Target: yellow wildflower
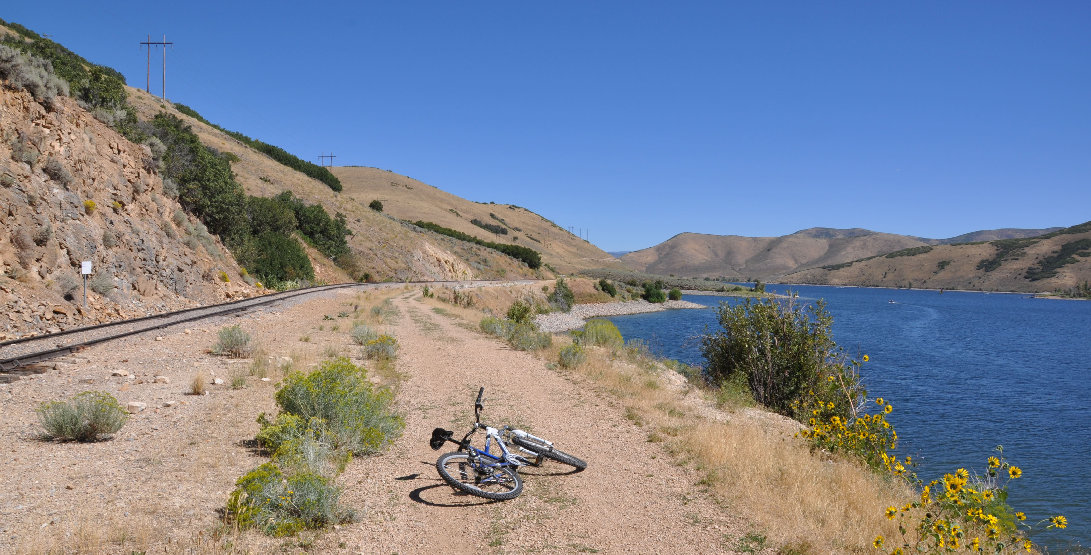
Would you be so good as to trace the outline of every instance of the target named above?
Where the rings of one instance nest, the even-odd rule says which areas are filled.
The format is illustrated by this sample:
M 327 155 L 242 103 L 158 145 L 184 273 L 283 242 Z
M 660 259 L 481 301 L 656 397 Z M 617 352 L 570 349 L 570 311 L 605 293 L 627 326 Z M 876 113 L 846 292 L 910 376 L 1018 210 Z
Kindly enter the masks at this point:
M 1067 524 L 1067 520 L 1065 516 L 1057 515 L 1059 516 L 1052 517 L 1050 527 L 1054 527 L 1062 529 L 1066 528 Z
M 893 409 L 892 406 L 892 405 L 887 404 L 884 408 L 883 412 L 886 414 L 887 414 L 891 413 Z
M 869 356 L 866 354 L 864 354 L 862 358 L 864 362 L 868 362 L 869 360 Z
M 978 537 L 974 537 L 970 543 L 970 546 L 973 551 L 979 551 L 980 549 L 980 541 Z
M 985 501 L 989 501 L 993 499 L 993 494 L 991 490 L 987 490 L 983 492 L 982 493 L 983 498 Z
M 964 480 L 968 479 L 969 475 L 968 471 L 964 468 L 960 468 L 956 470 L 955 476 L 960 480 Z
M 893 520 L 897 514 L 898 511 L 896 507 L 892 506 L 891 506 L 886 509 L 886 513 L 885 513 L 888 520 Z
M 986 528 L 987 537 L 990 539 L 997 539 L 999 536 L 999 531 L 995 526 L 990 526 Z
M 881 397 L 880 397 L 875 400 L 875 403 L 880 406 L 884 404 L 884 399 Z
M 1015 514 L 1017 520 L 1022 521 L 1026 520 L 1026 516 L 1025 513 L 1020 511 Z
M 998 458 L 994 456 L 992 456 L 988 458 L 988 464 L 989 468 L 997 468 L 1000 466 L 1000 462 Z
M 1010 479 L 1015 479 L 1021 477 L 1022 472 L 1020 468 L 1015 466 L 1011 466 L 1008 470 Z
M 880 549 L 884 543 L 884 539 L 882 535 L 878 535 L 875 539 L 874 538 L 873 545 L 875 549 Z
M 1024 540 L 1023 545 L 1024 548 L 1027 553 L 1032 552 L 1033 545 L 1031 541 L 1029 540 Z

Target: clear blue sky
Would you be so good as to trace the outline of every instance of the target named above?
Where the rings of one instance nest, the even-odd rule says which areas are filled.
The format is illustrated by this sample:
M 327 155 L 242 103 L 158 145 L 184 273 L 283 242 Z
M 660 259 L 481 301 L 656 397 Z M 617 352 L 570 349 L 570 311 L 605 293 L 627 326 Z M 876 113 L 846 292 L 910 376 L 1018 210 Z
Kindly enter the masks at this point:
M 967 2 L 719 2 L 564 1 L 546 2 L 5 2 L 0 17 L 26 25 L 89 59 L 121 71 L 133 86 L 144 87 L 146 52 L 137 44 L 149 35 L 175 42 L 167 54 L 167 98 L 191 106 L 211 121 L 284 148 L 311 161 L 332 151 L 338 165 L 374 166 L 405 174 L 471 200 L 520 204 L 566 227 L 586 228 L 591 241 L 607 251 L 650 247 L 682 231 L 772 237 L 815 226 L 867 229 L 936 238 L 991 228 L 1069 226 L 1091 219 L 1091 1 L 988 1 Z M 160 53 L 152 57 L 152 93 L 159 93 Z

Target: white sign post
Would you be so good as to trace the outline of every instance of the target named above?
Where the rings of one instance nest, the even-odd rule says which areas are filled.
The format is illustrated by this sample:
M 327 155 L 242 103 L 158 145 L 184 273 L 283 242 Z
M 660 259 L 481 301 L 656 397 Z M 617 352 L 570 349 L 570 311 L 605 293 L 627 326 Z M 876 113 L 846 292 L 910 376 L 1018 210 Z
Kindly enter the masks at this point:
M 81 261 L 81 272 L 83 279 L 83 304 L 85 308 L 87 305 L 87 285 L 88 277 L 92 272 L 92 261 Z

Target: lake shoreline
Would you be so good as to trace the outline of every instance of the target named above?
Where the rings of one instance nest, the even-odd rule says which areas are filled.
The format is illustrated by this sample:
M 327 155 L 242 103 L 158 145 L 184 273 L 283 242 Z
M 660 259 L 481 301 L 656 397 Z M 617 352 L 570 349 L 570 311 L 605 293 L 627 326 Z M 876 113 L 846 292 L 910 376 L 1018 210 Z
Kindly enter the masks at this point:
M 701 304 L 679 300 L 660 303 L 652 303 L 642 300 L 621 302 L 577 304 L 567 313 L 559 312 L 536 315 L 535 322 L 541 331 L 553 333 L 573 330 L 583 327 L 587 320 L 593 318 L 657 312 L 666 310 L 687 309 L 706 309 L 710 307 Z

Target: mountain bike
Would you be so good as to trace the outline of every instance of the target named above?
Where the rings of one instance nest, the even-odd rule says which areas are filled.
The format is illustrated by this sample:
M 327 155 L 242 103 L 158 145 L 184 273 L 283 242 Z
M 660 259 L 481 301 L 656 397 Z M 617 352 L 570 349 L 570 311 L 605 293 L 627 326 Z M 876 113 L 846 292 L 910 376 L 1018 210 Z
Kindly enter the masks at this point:
M 438 450 L 448 441 L 459 446 L 458 451 L 441 454 L 436 463 L 438 474 L 452 487 L 470 494 L 493 500 L 504 500 L 516 498 L 522 492 L 523 484 L 517 469 L 523 466 L 539 466 L 546 458 L 575 467 L 579 471 L 586 468 L 587 463 L 554 447 L 549 441 L 509 426 L 497 428 L 482 424 L 480 420 L 484 387 L 481 387 L 475 402 L 475 422 L 467 434 L 459 442 L 452 439 L 454 432 L 440 428 L 434 428 L 429 444 L 433 450 Z M 484 430 L 486 435 L 484 449 L 471 445 L 471 438 L 479 430 Z M 518 447 L 518 452 L 513 452 L 508 446 L 509 441 Z

